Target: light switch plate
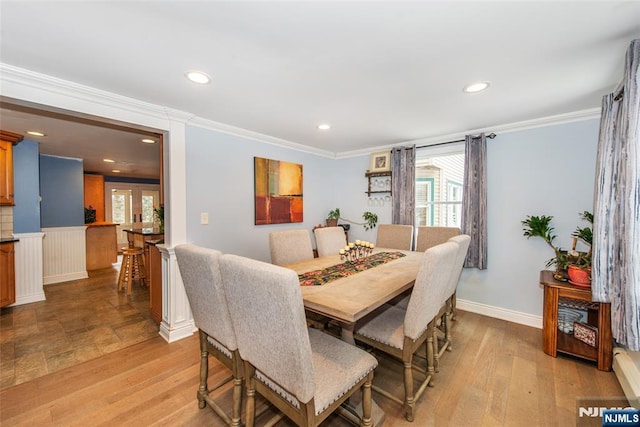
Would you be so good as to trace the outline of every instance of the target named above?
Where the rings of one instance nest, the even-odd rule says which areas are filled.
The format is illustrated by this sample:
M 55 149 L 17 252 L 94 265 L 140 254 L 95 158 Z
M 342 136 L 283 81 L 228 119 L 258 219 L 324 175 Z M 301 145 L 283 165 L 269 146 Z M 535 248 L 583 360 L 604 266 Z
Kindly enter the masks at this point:
M 209 221 L 208 216 L 208 212 L 202 212 L 200 215 L 200 221 L 202 225 L 207 225 Z

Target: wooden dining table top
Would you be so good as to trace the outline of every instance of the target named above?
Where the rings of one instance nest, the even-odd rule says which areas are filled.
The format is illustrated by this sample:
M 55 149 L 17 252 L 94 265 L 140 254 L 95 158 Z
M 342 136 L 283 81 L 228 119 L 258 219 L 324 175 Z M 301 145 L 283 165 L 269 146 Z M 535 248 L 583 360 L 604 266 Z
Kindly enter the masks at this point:
M 422 257 L 424 252 L 405 251 L 394 249 L 376 248 L 372 253 L 387 252 L 402 252 L 405 256 L 363 271 L 327 283 L 319 286 L 302 286 L 301 288 L 305 309 L 336 320 L 344 324 L 353 324 L 365 316 L 407 290 L 413 287 Z M 313 259 L 284 266 L 301 274 L 343 263 L 338 254 Z

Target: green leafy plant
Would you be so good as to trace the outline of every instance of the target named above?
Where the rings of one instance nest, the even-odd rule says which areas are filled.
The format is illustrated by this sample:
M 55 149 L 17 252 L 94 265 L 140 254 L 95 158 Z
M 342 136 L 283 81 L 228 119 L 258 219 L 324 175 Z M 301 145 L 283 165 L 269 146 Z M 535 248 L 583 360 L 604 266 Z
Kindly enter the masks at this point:
M 378 215 L 368 211 L 364 212 L 362 216 L 365 221 L 364 223 L 358 223 L 345 218 L 341 217 L 341 213 L 339 208 L 330 211 L 327 216 L 327 220 L 336 220 L 340 219 L 346 222 L 353 224 L 361 225 L 367 230 L 375 228 L 377 224 L 378 220 Z
M 560 247 L 555 246 L 553 242 L 556 237 L 554 233 L 554 229 L 551 225 L 551 221 L 553 220 L 553 216 L 541 215 L 543 216 L 527 216 L 525 220 L 521 222 L 523 226 L 523 235 L 528 239 L 532 237 L 541 237 L 554 251 L 555 257 L 548 260 L 546 264 L 546 268 L 556 265 L 556 272 L 560 273 L 566 270 L 569 263 L 567 251 L 562 250 Z
M 589 246 L 588 252 L 575 252 L 575 242 L 574 244 L 574 249 L 570 252 L 573 258 L 571 263 L 577 267 L 586 270 L 591 267 L 592 261 L 592 254 L 593 232 L 591 227 L 587 226 L 588 227 L 577 227 L 575 231 L 572 234 L 573 237 L 582 241 Z M 585 210 L 581 215 L 581 219 L 586 221 L 593 225 L 593 214 Z
M 593 239 L 592 229 L 590 227 L 578 228 L 571 234 L 574 238 L 582 240 L 590 246 L 588 252 L 579 252 L 575 251 L 575 241 L 573 251 L 566 251 L 559 247 L 555 246 L 554 241 L 556 237 L 551 223 L 553 216 L 541 215 L 543 216 L 527 216 L 525 220 L 521 222 L 523 226 L 523 235 L 528 238 L 535 237 L 540 237 L 554 250 L 555 256 L 547 261 L 546 267 L 556 266 L 556 273 L 564 273 L 571 264 L 583 269 L 588 269 L 591 265 L 591 247 Z M 593 223 L 593 216 L 589 211 L 584 211 L 581 215 L 581 219 Z
M 160 231 L 164 231 L 164 208 L 165 207 L 161 206 L 153 209 L 154 215 L 157 219 L 159 223 L 159 225 Z
M 340 219 L 340 210 L 341 209 L 337 208 L 336 209 L 329 211 L 328 216 L 327 214 L 327 219 Z
M 365 221 L 364 227 L 366 231 L 367 230 L 372 229 L 376 227 L 378 220 L 378 216 L 370 211 L 367 211 L 363 213 L 363 218 Z

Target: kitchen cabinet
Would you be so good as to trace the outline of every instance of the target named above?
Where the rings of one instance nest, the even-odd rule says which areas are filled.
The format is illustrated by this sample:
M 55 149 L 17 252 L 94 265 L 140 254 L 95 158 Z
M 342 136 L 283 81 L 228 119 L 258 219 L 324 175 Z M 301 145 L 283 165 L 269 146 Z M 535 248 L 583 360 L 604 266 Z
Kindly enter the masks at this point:
M 96 222 L 105 222 L 105 205 L 104 176 L 100 175 L 84 174 L 84 204 L 85 208 L 89 208 L 90 205 L 96 212 Z
M 14 240 L 7 242 L 0 242 L 0 308 L 15 303 L 15 269 Z
M 13 166 L 13 146 L 18 144 L 23 139 L 22 135 L 16 134 L 8 131 L 0 130 L 0 205 L 14 205 L 14 189 Z

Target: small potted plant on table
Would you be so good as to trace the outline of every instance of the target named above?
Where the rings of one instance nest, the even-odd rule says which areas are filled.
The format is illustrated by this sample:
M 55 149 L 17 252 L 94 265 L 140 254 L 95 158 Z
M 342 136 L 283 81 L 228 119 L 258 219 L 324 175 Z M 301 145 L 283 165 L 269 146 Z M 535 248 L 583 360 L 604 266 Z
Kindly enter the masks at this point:
M 593 233 L 591 227 L 578 228 L 571 234 L 574 238 L 572 250 L 569 253 L 569 264 L 567 268 L 567 272 L 569 277 L 569 282 L 577 286 L 588 287 L 591 285 L 592 246 L 593 238 Z M 577 239 L 583 241 L 589 248 L 587 252 L 579 252 L 575 250 Z M 585 210 L 580 217 L 591 224 L 593 224 L 593 214 Z

